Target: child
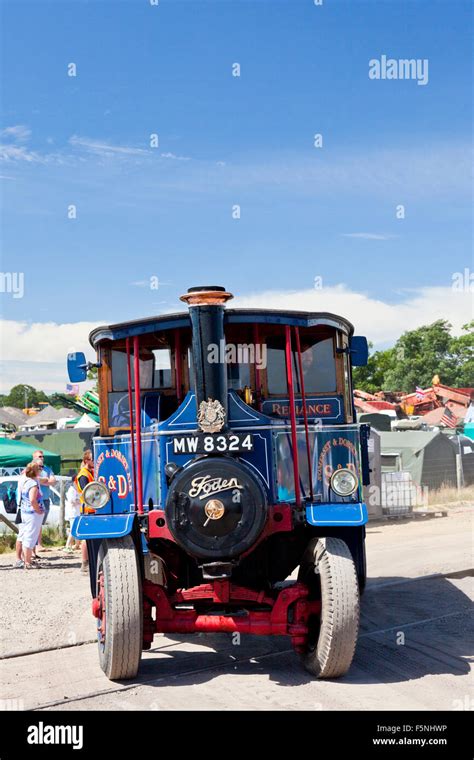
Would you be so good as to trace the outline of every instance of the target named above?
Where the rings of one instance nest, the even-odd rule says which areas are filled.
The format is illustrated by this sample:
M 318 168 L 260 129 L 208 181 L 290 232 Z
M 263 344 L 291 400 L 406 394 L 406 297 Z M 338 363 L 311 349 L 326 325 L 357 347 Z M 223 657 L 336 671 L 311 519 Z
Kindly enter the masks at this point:
M 65 547 L 65 552 L 72 553 L 75 548 L 79 549 L 81 545 L 81 542 L 73 537 L 71 532 L 71 528 L 74 518 L 80 514 L 81 503 L 79 494 L 73 482 L 71 483 L 66 493 L 65 508 L 65 517 L 69 524 L 67 541 Z

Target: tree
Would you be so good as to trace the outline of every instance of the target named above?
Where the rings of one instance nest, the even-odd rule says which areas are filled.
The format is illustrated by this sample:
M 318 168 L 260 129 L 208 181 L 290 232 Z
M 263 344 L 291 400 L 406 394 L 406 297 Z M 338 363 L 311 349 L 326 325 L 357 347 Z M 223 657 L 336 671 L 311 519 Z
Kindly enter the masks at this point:
M 474 323 L 467 324 L 462 328 L 467 334 L 457 338 L 451 336 L 451 325 L 445 320 L 438 320 L 433 323 L 405 333 L 400 337 L 395 346 L 395 361 L 385 375 L 383 387 L 386 390 L 401 390 L 407 392 L 413 392 L 416 386 L 429 387 L 432 383 L 433 376 L 438 375 L 442 384 L 457 387 L 466 387 L 472 383 L 473 374 L 472 369 L 474 361 L 473 331 Z
M 438 320 L 433 323 L 404 333 L 397 341 L 393 348 L 373 353 L 369 358 L 368 367 L 354 368 L 354 387 L 370 392 L 375 392 L 379 390 L 413 392 L 417 385 L 424 387 L 431 386 L 434 375 L 438 375 L 442 384 L 457 387 L 469 387 L 473 385 L 474 371 L 474 321 L 463 326 L 463 335 L 456 337 L 451 336 L 451 325 L 445 320 Z
M 384 382 L 385 374 L 392 364 L 394 348 L 381 351 L 377 351 L 369 356 L 368 363 L 365 367 L 355 367 L 353 371 L 353 387 L 369 393 L 375 393 L 381 390 Z M 373 343 L 369 343 L 369 349 L 373 347 Z
M 452 341 L 450 332 L 451 326 L 446 320 L 438 320 L 430 325 L 421 327 L 404 333 L 395 343 L 393 360 L 390 367 L 384 376 L 383 389 L 410 392 L 414 390 L 416 386 L 430 387 L 434 374 L 438 374 L 445 384 L 452 384 L 454 378 L 452 369 L 449 365 L 450 346 Z
M 33 386 L 26 384 L 18 384 L 11 388 L 9 394 L 5 397 L 3 405 L 15 407 L 21 409 L 25 407 L 25 400 L 28 407 L 36 406 L 40 402 L 48 402 L 48 398 L 44 392 L 40 390 L 36 390 Z
M 456 384 L 459 387 L 472 387 L 474 384 L 474 320 L 469 323 L 463 325 L 463 335 L 452 339 L 451 348 L 452 359 L 457 367 Z

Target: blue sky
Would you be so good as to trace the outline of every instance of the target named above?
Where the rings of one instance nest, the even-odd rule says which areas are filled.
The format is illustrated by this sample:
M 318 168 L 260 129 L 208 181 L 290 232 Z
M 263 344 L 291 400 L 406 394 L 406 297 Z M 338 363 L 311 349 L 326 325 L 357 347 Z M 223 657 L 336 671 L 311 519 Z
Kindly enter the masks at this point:
M 470 2 L 325 0 L 319 8 L 311 0 L 202 2 L 162 0 L 154 7 L 147 0 L 96 2 L 65 0 L 53 2 L 3 2 L 2 66 L 4 83 L 0 173 L 3 177 L 2 272 L 24 272 L 24 298 L 1 294 L 3 318 L 23 324 L 119 321 L 178 308 L 177 296 L 192 284 L 219 282 L 243 297 L 259 299 L 262 292 L 309 292 L 317 275 L 327 290 L 339 286 L 392 306 L 408 300 L 414 290 L 450 288 L 453 273 L 472 266 L 471 238 L 470 151 L 472 119 L 470 102 L 472 14 Z M 368 79 L 369 60 L 382 56 L 429 59 L 429 83 Z M 313 147 L 313 134 L 323 134 L 323 148 Z M 159 277 L 160 289 L 152 291 L 148 284 L 152 276 Z M 77 206 L 77 219 L 66 217 L 69 204 Z M 396 205 L 405 205 L 405 219 L 396 219 Z M 77 77 L 67 77 L 67 65 L 77 65 Z M 159 148 L 149 147 L 152 133 L 159 135 Z M 241 219 L 231 218 L 234 204 L 241 206 Z M 231 76 L 234 62 L 241 65 L 241 77 Z

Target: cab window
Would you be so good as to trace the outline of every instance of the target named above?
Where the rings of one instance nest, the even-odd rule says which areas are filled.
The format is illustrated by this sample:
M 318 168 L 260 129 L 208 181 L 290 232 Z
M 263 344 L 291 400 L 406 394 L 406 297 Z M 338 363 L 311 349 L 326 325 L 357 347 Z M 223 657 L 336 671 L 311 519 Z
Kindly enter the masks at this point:
M 171 352 L 169 347 L 150 349 L 141 349 L 139 362 L 140 380 L 140 386 L 142 390 L 172 388 Z M 128 389 L 127 374 L 127 358 L 125 350 L 118 350 L 114 349 L 111 351 L 112 385 L 112 391 L 123 391 Z M 130 364 L 132 387 L 134 387 L 134 378 L 133 357 L 131 357 Z
M 241 390 L 246 386 L 251 387 L 251 372 L 250 365 L 247 360 L 248 356 L 245 352 L 241 356 L 237 356 L 237 361 L 232 360 L 232 356 L 226 360 L 228 388 L 237 391 Z M 192 350 L 189 346 L 187 354 L 189 381 L 190 390 L 194 390 L 194 374 Z M 245 360 L 239 363 L 238 358 L 242 358 Z
M 237 361 L 233 362 L 231 361 L 227 363 L 228 388 L 236 391 L 241 390 L 246 386 L 250 387 L 251 383 L 250 374 L 250 363 L 240 363 Z
M 336 369 L 333 337 L 321 339 L 316 337 L 310 338 L 305 336 L 301 341 L 301 355 L 305 394 L 332 392 L 336 392 Z M 267 344 L 267 374 L 268 394 L 273 395 L 286 395 L 288 391 L 285 352 L 285 340 L 283 336 L 268 337 Z M 292 351 L 293 375 L 295 382 L 295 393 L 301 393 L 301 382 L 297 352 Z

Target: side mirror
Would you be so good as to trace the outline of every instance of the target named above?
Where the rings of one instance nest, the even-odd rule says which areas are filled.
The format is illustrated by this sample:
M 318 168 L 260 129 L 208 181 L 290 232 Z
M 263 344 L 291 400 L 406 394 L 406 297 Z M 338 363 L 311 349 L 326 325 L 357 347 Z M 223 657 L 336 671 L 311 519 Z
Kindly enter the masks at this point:
M 67 368 L 70 381 L 75 383 L 82 382 L 87 379 L 87 361 L 84 352 L 76 352 L 68 354 L 67 359 Z
M 353 366 L 366 366 L 368 362 L 368 352 L 369 354 L 367 338 L 364 336 L 354 336 L 350 339 L 349 352 L 350 350 L 351 361 Z

